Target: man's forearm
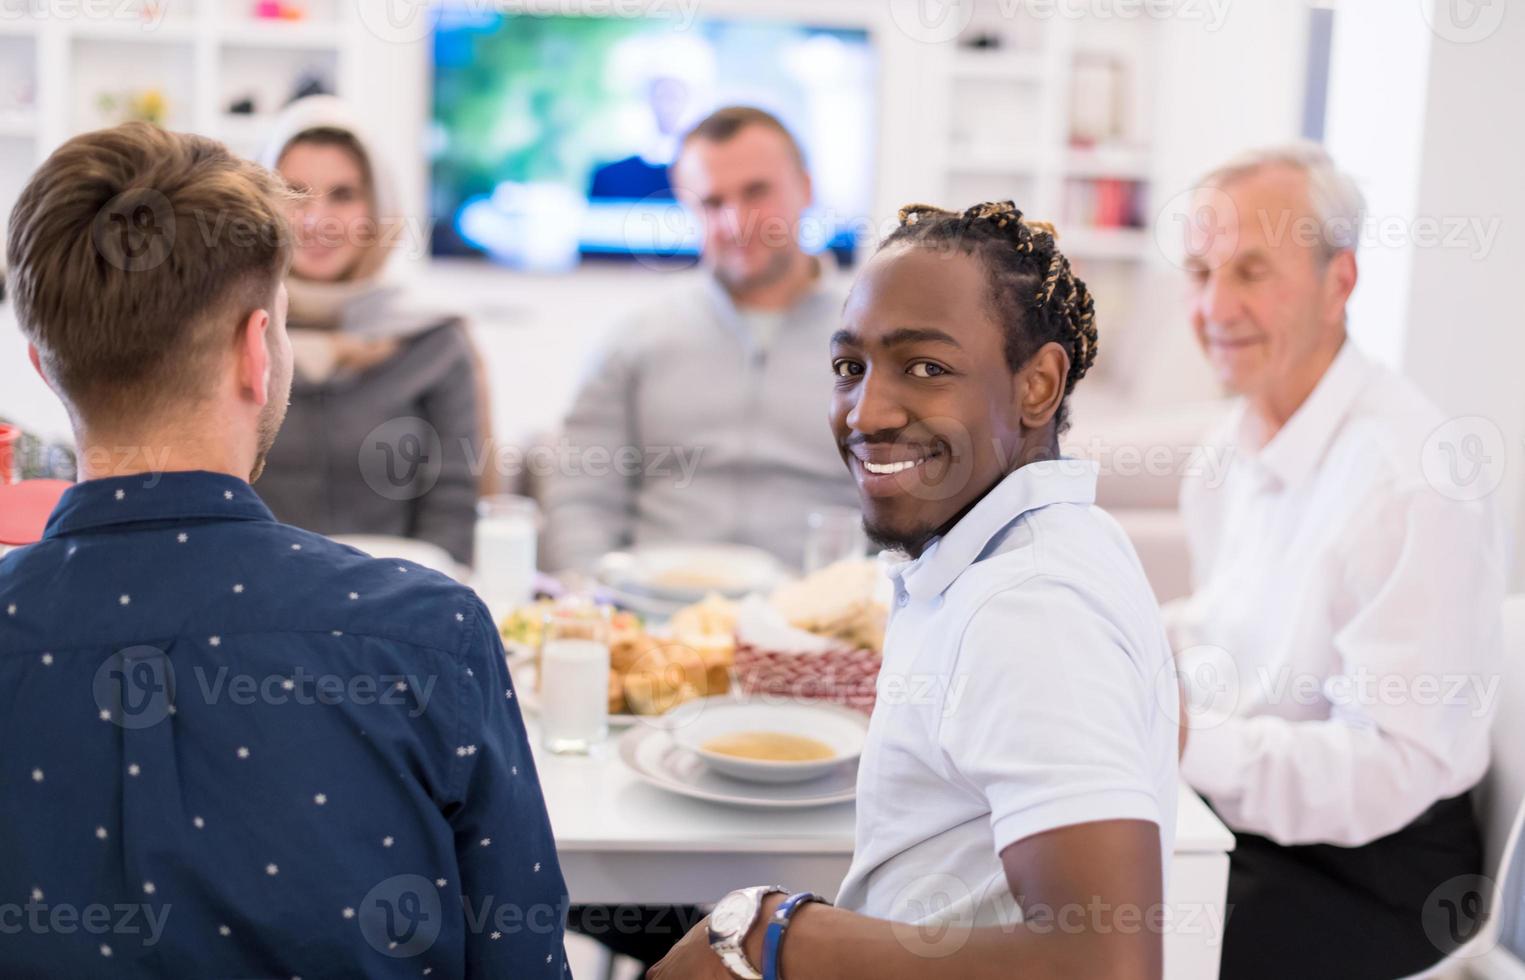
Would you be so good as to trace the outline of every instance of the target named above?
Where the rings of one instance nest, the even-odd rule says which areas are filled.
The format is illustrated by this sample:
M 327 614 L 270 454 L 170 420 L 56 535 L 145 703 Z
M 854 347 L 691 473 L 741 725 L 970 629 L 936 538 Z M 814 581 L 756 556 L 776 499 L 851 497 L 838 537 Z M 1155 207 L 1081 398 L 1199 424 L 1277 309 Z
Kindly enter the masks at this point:
M 1033 924 L 970 928 L 955 923 L 923 926 L 877 919 L 818 904 L 807 904 L 796 910 L 783 942 L 779 974 L 789 980 L 922 980 L 945 977 L 954 980 L 1012 980 L 1083 980 L 1091 977 L 1112 980 L 1159 980 L 1162 976 L 1162 929 L 1147 922 L 1133 921 L 1131 930 L 1118 923 L 1109 928 L 1066 928 L 1061 922 L 1042 923 L 1043 933 Z M 773 895 L 764 900 L 763 912 L 744 944 L 748 959 L 761 970 L 765 927 L 784 896 Z

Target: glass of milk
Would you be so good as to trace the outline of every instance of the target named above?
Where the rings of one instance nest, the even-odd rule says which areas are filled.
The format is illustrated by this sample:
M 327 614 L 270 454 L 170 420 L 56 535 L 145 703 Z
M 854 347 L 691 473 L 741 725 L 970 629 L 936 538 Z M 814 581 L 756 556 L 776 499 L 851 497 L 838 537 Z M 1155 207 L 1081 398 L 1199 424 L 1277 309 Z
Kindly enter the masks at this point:
M 476 590 L 497 618 L 501 618 L 531 599 L 534 587 L 537 555 L 536 542 L 539 514 L 535 501 L 526 497 L 505 494 L 486 497 L 478 501 L 474 540 L 474 560 L 473 579 Z
M 542 741 L 546 749 L 555 754 L 585 755 L 606 738 L 608 731 L 608 697 L 610 673 L 610 610 L 586 597 L 576 596 L 560 599 L 546 612 L 539 666 Z

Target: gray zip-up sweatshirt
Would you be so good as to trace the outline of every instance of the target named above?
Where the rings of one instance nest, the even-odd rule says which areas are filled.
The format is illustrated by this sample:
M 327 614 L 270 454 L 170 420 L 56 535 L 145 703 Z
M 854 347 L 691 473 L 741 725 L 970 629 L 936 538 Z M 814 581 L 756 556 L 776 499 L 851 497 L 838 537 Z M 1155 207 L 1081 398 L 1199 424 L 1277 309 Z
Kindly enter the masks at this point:
M 808 511 L 821 506 L 858 506 L 857 491 L 835 445 L 827 420 L 833 381 L 829 363 L 829 337 L 837 329 L 849 282 L 825 271 L 815 289 L 784 316 L 767 348 L 761 347 L 719 284 L 708 274 L 675 287 L 669 297 L 618 327 L 577 395 L 565 423 L 558 472 L 547 481 L 542 567 L 552 571 L 587 567 L 609 550 L 654 543 L 731 542 L 762 547 L 793 568 L 802 565 Z

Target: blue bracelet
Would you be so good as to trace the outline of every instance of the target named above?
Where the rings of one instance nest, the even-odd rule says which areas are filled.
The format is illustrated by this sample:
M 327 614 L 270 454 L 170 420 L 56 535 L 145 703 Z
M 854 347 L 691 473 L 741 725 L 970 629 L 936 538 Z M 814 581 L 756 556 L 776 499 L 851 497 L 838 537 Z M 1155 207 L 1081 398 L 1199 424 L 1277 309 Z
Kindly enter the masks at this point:
M 785 932 L 799 906 L 811 902 L 830 904 L 827 900 L 808 891 L 790 895 L 775 911 L 770 920 L 765 932 L 763 964 L 763 980 L 781 980 L 779 973 L 779 959 L 782 941 Z

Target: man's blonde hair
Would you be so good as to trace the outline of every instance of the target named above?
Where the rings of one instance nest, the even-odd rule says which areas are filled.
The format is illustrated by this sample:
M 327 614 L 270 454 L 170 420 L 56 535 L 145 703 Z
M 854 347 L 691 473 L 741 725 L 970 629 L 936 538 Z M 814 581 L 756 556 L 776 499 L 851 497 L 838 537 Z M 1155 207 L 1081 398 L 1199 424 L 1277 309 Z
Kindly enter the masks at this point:
M 112 424 L 145 417 L 204 398 L 212 388 L 212 367 L 255 309 L 271 309 L 294 247 L 285 213 L 288 192 L 278 177 L 211 140 L 135 122 L 75 137 L 58 148 L 28 181 L 11 214 L 8 239 L 9 279 L 22 332 L 38 350 L 44 372 L 81 420 Z

